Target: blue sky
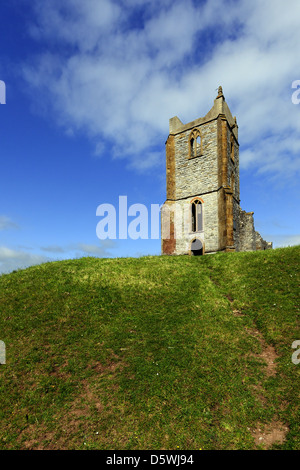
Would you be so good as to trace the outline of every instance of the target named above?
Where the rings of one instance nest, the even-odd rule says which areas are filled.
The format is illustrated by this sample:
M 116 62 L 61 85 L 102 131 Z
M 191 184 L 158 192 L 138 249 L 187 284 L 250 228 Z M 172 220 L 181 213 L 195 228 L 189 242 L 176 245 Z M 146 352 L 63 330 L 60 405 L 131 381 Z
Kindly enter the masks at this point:
M 151 204 L 162 204 L 165 200 L 165 142 L 168 135 L 168 120 L 176 115 L 185 123 L 205 115 L 211 107 L 221 84 L 228 104 L 239 125 L 241 206 L 244 210 L 254 211 L 255 227 L 274 247 L 300 244 L 299 200 L 300 106 L 292 103 L 292 82 L 300 80 L 299 29 L 300 5 L 299 0 L 273 0 L 269 2 L 237 0 L 164 0 L 63 0 L 9 0 L 0 3 L 0 79 L 6 83 L 6 105 L 0 105 L 0 149 L 1 155 L 0 190 L 0 273 L 46 261 L 85 256 L 115 257 L 160 254 L 160 240 L 98 240 L 96 233 L 97 222 L 96 209 L 100 204 L 109 203 L 118 207 L 118 196 L 127 195 L 128 205 L 139 203 L 150 209 Z

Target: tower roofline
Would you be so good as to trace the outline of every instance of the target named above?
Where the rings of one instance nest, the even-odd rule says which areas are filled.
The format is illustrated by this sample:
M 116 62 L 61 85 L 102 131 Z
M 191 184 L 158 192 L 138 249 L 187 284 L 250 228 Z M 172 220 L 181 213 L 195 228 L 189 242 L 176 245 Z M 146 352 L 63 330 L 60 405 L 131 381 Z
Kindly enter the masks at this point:
M 177 134 L 201 125 L 207 122 L 215 120 L 221 115 L 225 116 L 225 117 L 235 136 L 238 140 L 238 127 L 236 117 L 233 117 L 228 105 L 227 106 L 221 85 L 218 89 L 218 95 L 214 101 L 213 107 L 209 111 L 206 115 L 188 123 L 184 124 L 177 116 L 173 117 L 169 120 L 169 134 Z

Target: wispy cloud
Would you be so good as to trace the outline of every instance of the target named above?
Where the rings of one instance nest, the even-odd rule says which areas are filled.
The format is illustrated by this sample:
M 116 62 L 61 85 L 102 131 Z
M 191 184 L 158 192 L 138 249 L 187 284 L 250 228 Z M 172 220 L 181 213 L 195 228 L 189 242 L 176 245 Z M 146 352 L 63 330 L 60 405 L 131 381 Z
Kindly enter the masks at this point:
M 8 217 L 3 215 L 1 216 L 0 214 L 0 231 L 14 229 L 19 229 L 19 226 Z
M 102 256 L 100 257 L 108 256 L 112 252 L 109 250 L 116 248 L 117 244 L 117 242 L 113 240 L 103 240 L 99 245 L 80 243 L 74 245 L 74 249 L 76 249 L 82 252 L 87 255 L 94 256 Z
M 44 246 L 40 248 L 41 250 L 46 252 L 58 254 L 59 253 L 65 253 L 67 250 L 62 247 L 58 245 L 50 245 L 48 246 Z
M 30 32 L 41 45 L 45 44 L 45 52 L 32 59 L 32 65 L 23 65 L 23 76 L 43 105 L 46 100 L 59 124 L 65 127 L 68 134 L 82 128 L 93 139 L 97 154 L 107 148 L 102 141 L 110 142 L 111 156 L 115 158 L 128 158 L 131 166 L 142 170 L 162 163 L 164 157 L 157 148 L 168 133 L 168 119 L 177 114 L 185 123 L 207 113 L 216 94 L 215 89 L 222 84 L 231 109 L 238 119 L 241 147 L 241 167 L 255 166 L 262 172 L 293 178 L 299 171 L 300 125 L 299 110 L 291 101 L 291 82 L 299 78 L 300 60 L 297 50 L 300 39 L 298 23 L 300 4 L 298 0 L 290 0 L 288 6 L 280 0 L 273 0 L 271 8 L 268 2 L 239 0 L 210 0 L 202 3 L 183 0 L 161 2 L 121 1 L 101 0 L 101 9 L 97 0 L 68 0 L 35 2 L 35 23 Z
M 106 239 L 108 240 L 102 240 L 101 243 L 97 244 L 82 243 L 82 242 L 73 243 L 62 246 L 58 245 L 54 245 L 44 246 L 40 248 L 42 252 L 43 251 L 55 254 L 67 253 L 76 252 L 78 257 L 84 255 L 91 256 L 96 256 L 105 257 L 111 255 L 111 251 L 117 247 L 117 241 Z
M 270 238 L 267 239 L 273 240 L 273 246 L 274 248 L 285 247 L 291 246 L 300 245 L 300 234 L 285 235 L 281 235 L 275 234 L 277 235 L 270 235 L 266 236 Z
M 63 254 L 70 258 L 86 256 L 103 257 L 113 256 L 112 252 L 118 245 L 117 241 L 111 240 L 104 240 L 97 244 L 91 244 L 79 242 L 68 244 L 63 246 L 59 245 L 54 245 L 44 246 L 40 248 L 40 251 L 48 253 L 52 256 L 34 253 L 33 248 L 29 248 L 25 247 L 17 249 L 4 246 L 0 246 L 0 274 L 10 272 L 17 269 L 23 269 L 33 265 L 35 265 L 51 261 L 58 260 L 61 256 Z
M 0 246 L 0 274 L 10 272 L 17 269 L 21 269 L 26 268 L 30 266 L 43 263 L 51 260 L 47 257 L 40 255 L 34 254 L 19 250 L 12 249 L 4 246 Z

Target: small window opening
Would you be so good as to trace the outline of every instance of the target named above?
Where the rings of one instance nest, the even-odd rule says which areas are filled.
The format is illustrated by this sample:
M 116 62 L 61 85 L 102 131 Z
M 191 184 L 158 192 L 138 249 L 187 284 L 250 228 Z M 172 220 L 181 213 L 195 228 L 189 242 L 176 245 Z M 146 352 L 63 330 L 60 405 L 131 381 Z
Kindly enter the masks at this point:
M 196 156 L 194 154 L 194 138 L 191 138 L 190 143 L 190 156 L 192 157 Z
M 193 202 L 192 207 L 192 232 L 196 232 L 196 206 Z
M 199 136 L 197 136 L 196 141 L 196 152 L 197 156 L 200 156 L 201 154 L 201 137 Z

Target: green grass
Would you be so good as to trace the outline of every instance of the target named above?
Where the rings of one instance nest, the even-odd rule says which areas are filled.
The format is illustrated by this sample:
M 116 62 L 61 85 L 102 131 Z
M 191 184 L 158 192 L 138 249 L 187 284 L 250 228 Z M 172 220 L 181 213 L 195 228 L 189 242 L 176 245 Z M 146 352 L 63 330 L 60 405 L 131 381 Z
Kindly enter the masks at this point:
M 0 366 L 0 449 L 257 449 L 261 448 L 300 449 L 299 414 L 299 390 L 300 366 L 292 363 L 292 341 L 300 340 L 299 321 L 299 270 L 300 246 L 261 252 L 219 254 L 201 257 L 154 257 L 110 259 L 86 258 L 48 263 L 0 276 L 0 339 L 6 343 L 6 364 Z M 263 439 L 255 440 L 259 428 L 265 435 L 277 425 L 286 428 L 284 439 L 269 443 Z M 263 353 L 269 346 L 277 354 L 275 373 L 269 374 Z

